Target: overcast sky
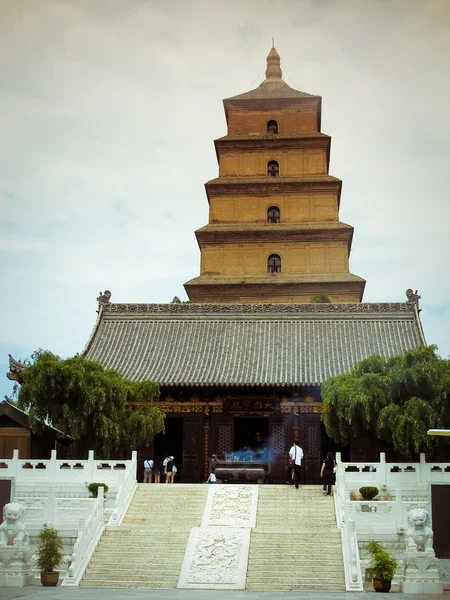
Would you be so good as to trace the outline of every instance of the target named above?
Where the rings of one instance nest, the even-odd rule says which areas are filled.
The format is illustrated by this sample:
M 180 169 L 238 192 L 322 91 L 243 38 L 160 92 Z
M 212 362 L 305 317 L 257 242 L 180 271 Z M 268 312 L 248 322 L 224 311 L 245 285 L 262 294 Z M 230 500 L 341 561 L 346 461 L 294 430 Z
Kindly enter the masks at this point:
M 265 61 L 273 35 L 288 85 L 323 97 L 322 131 L 332 136 L 330 174 L 343 180 L 340 218 L 355 227 L 350 271 L 367 279 L 364 302 L 404 301 L 406 288 L 417 288 L 421 295 L 422 321 L 428 343 L 437 343 L 441 357 L 450 355 L 450 265 L 448 173 L 450 166 L 450 1 L 446 0 L 104 0 L 0 0 L 0 379 L 0 398 L 12 388 L 6 377 L 8 352 L 22 360 L 40 346 L 65 357 L 82 351 L 95 323 L 98 291 L 111 289 L 113 302 L 170 302 L 175 294 L 186 300 L 183 283 L 199 274 L 199 252 L 193 231 L 207 223 L 208 207 L 203 184 L 218 175 L 213 140 L 227 133 L 222 99 L 255 88 L 264 78 Z

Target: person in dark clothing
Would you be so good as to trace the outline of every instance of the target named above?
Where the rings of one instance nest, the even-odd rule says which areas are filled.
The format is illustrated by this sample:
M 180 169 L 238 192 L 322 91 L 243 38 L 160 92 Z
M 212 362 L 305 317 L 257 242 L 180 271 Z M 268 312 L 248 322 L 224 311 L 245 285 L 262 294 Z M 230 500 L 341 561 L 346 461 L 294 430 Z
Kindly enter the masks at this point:
M 322 478 L 323 482 L 323 493 L 327 495 L 331 495 L 331 488 L 334 482 L 334 470 L 336 466 L 335 461 L 331 452 L 328 452 L 324 461 L 322 465 L 320 474 Z
M 161 460 L 159 456 L 156 456 L 154 460 L 154 464 L 153 469 L 154 479 L 155 483 L 160 483 L 160 472 L 162 467 Z

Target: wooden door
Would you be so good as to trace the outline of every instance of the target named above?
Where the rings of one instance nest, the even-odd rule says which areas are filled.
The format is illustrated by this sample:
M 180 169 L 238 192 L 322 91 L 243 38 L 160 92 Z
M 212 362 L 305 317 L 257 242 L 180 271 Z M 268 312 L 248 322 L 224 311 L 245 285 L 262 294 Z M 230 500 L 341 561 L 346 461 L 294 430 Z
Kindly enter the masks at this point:
M 289 415 L 278 415 L 269 417 L 269 437 L 270 443 L 269 450 L 270 462 L 268 480 L 269 483 L 285 483 L 287 478 L 288 458 L 288 453 L 291 441 L 288 437 L 287 430 Z
M 432 527 L 434 534 L 433 546 L 435 551 L 436 557 L 440 559 L 450 559 L 450 513 L 449 509 L 450 503 L 450 485 L 431 485 L 432 516 Z
M 234 418 L 229 416 L 215 415 L 215 428 L 214 437 L 215 451 L 212 447 L 211 451 L 216 454 L 220 460 L 224 460 L 226 454 L 231 453 L 234 449 Z
M 196 483 L 200 481 L 200 476 L 202 464 L 202 429 L 201 416 L 184 417 L 183 425 L 183 466 L 180 480 L 184 483 Z
M 303 481 L 307 484 L 316 484 L 320 483 L 321 455 L 320 456 L 321 446 L 320 415 L 316 414 L 310 414 L 306 413 L 301 415 L 300 426 L 300 444 L 304 452 L 303 469 Z

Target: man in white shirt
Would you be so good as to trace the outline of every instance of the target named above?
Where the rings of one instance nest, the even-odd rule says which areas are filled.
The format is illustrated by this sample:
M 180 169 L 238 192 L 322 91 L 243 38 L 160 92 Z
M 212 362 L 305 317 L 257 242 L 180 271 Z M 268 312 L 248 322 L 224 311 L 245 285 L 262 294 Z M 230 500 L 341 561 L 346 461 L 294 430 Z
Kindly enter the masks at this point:
M 144 483 L 152 483 L 153 468 L 154 462 L 152 458 L 148 457 L 144 462 Z
M 301 464 L 301 462 L 304 455 L 302 449 L 299 445 L 299 441 L 295 440 L 289 452 L 289 456 L 290 462 L 294 469 L 295 475 L 295 486 L 297 490 L 299 487 Z

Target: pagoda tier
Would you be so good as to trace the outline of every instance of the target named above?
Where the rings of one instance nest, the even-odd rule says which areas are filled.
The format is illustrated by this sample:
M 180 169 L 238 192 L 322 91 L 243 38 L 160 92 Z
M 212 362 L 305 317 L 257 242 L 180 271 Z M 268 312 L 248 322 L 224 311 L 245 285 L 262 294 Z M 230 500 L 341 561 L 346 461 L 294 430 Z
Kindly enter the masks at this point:
M 276 302 L 299 303 L 310 302 L 319 294 L 326 294 L 332 302 L 361 302 L 366 281 L 349 273 L 349 258 L 354 228 L 339 221 L 341 181 L 328 175 L 331 137 L 320 132 L 321 98 L 292 89 L 283 81 L 278 53 L 273 47 L 269 55 L 265 81 L 255 90 L 224 101 L 228 130 L 227 135 L 215 141 L 216 152 L 219 164 L 219 177 L 205 184 L 209 205 L 209 224 L 195 232 L 201 252 L 201 275 L 186 283 L 185 288 L 191 300 L 197 302 Z

